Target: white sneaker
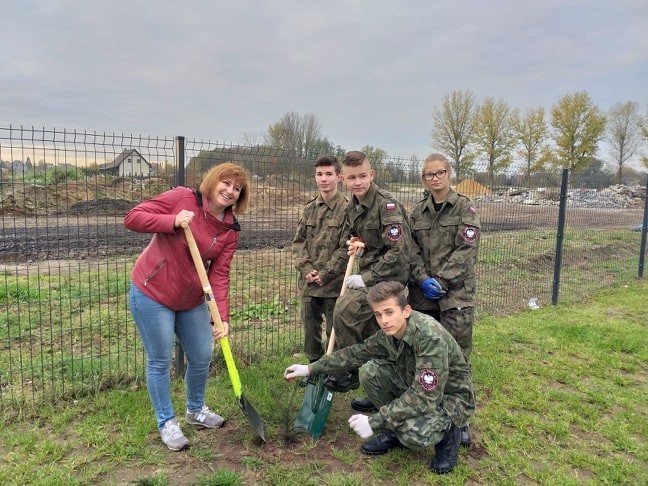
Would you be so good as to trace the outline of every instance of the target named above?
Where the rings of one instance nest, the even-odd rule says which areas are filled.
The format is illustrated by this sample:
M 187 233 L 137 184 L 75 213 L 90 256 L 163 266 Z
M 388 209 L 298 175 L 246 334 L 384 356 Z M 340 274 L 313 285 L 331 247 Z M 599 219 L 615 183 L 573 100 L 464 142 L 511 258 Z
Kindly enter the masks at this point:
M 175 418 L 166 422 L 160 430 L 160 434 L 163 441 L 168 448 L 173 451 L 180 451 L 189 447 L 189 442 L 182 432 Z
M 186 423 L 209 428 L 218 428 L 222 427 L 225 421 L 223 417 L 211 411 L 207 406 L 203 405 L 199 411 L 191 413 L 187 409 L 186 418 Z

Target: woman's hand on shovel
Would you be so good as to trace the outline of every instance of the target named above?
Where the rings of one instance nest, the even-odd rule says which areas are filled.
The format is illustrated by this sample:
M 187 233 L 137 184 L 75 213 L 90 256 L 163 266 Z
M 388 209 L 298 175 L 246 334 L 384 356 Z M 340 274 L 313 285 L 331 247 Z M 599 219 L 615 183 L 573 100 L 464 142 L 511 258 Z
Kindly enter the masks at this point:
M 293 364 L 287 368 L 284 373 L 284 378 L 289 381 L 293 381 L 296 377 L 306 377 L 310 375 L 310 369 L 308 365 Z
M 194 212 L 187 210 L 180 210 L 176 215 L 174 221 L 174 227 L 179 228 L 184 228 L 188 226 L 192 221 L 194 217 Z
M 213 325 L 213 333 L 214 339 L 218 340 L 228 335 L 229 331 L 229 323 L 226 321 L 222 321 L 223 329 L 221 330 L 219 326 Z

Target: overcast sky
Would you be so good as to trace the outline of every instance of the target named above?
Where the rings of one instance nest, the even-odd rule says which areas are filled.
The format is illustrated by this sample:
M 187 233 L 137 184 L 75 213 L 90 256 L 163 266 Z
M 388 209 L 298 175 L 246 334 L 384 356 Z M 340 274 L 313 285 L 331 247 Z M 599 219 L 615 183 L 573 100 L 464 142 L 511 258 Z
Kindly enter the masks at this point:
M 392 156 L 425 156 L 430 150 L 433 111 L 451 91 L 472 89 L 479 101 L 488 96 L 504 100 L 519 109 L 542 106 L 548 110 L 563 95 L 584 90 L 604 112 L 616 102 L 638 101 L 644 115 L 648 104 L 648 1 L 644 0 L 400 0 L 327 1 L 105 0 L 0 0 L 0 128 L 11 125 L 170 137 L 176 136 L 230 143 L 242 142 L 245 134 L 258 137 L 287 112 L 313 113 L 322 124 L 322 134 L 349 151 L 367 145 L 383 148 Z

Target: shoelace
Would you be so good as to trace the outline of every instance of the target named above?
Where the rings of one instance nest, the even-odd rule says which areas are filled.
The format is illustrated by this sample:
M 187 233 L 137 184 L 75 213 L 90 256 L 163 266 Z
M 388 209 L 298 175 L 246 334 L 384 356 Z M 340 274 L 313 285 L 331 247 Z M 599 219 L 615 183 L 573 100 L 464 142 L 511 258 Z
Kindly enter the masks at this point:
M 171 438 L 179 438 L 183 435 L 181 431 L 180 427 L 174 424 L 169 425 L 167 428 L 168 433 Z
M 200 411 L 196 412 L 195 415 L 195 420 L 199 421 L 200 422 L 204 422 L 211 412 L 209 408 L 207 406 L 203 405 Z

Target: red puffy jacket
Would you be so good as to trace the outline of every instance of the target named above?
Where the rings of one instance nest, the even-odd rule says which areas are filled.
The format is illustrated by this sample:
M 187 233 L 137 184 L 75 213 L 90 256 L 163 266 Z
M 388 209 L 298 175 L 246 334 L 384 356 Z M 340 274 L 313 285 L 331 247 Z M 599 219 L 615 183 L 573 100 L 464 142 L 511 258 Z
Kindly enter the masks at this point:
M 193 211 L 195 215 L 190 226 L 205 265 L 222 321 L 229 321 L 229 305 L 228 301 L 229 273 L 232 259 L 238 243 L 240 227 L 232 211 L 228 209 L 222 222 L 207 210 L 207 201 L 200 193 L 184 187 L 176 187 L 136 206 L 127 213 L 124 220 L 126 228 L 134 231 L 154 234 L 149 244 L 139 256 L 131 273 L 132 282 L 144 293 L 157 302 L 175 311 L 193 309 L 204 301 L 204 293 L 190 253 L 184 232 L 181 228 L 174 228 L 175 215 L 181 210 Z

